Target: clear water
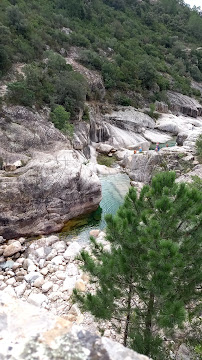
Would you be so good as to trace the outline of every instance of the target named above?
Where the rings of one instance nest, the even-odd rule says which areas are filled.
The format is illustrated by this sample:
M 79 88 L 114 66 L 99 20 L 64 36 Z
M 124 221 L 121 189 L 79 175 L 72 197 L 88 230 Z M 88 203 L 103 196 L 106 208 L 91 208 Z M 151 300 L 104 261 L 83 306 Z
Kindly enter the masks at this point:
M 99 229 L 103 230 L 106 226 L 105 215 L 109 213 L 111 214 L 115 214 L 119 207 L 123 202 L 125 196 L 130 186 L 130 181 L 128 175 L 120 173 L 113 175 L 106 175 L 100 176 L 100 180 L 102 185 L 102 198 L 99 209 L 95 212 L 88 216 L 82 217 L 73 221 L 68 222 L 67 225 L 73 226 L 72 229 L 68 229 L 63 231 L 59 236 L 67 241 L 77 240 L 80 243 L 84 243 L 88 242 L 89 238 L 89 234 L 90 230 L 95 229 Z

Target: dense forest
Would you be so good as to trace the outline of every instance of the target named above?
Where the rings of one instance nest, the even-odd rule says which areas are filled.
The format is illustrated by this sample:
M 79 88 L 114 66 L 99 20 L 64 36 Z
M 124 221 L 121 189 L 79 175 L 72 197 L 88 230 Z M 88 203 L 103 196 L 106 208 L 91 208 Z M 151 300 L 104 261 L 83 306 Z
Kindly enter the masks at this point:
M 147 99 L 150 104 L 156 100 L 166 101 L 166 91 L 170 89 L 191 96 L 200 97 L 200 92 L 192 83 L 202 81 L 202 49 L 200 45 L 202 41 L 202 18 L 197 8 L 191 9 L 181 0 L 140 1 L 136 0 L 48 0 L 39 1 L 35 0 L 2 0 L 0 4 L 0 75 L 2 80 L 9 79 L 9 74 L 13 64 L 18 63 L 28 63 L 25 69 L 26 77 L 21 76 L 9 86 L 9 101 L 27 106 L 41 106 L 46 104 L 53 108 L 57 105 L 62 105 L 73 117 L 84 104 L 85 98 L 99 100 L 99 95 L 91 92 L 83 76 L 74 71 L 71 66 L 66 64 L 64 57 L 68 57 L 68 52 L 73 47 L 77 48 L 79 55 L 77 61 L 90 69 L 99 71 L 103 78 L 106 91 L 106 100 L 114 104 L 140 106 L 142 99 Z

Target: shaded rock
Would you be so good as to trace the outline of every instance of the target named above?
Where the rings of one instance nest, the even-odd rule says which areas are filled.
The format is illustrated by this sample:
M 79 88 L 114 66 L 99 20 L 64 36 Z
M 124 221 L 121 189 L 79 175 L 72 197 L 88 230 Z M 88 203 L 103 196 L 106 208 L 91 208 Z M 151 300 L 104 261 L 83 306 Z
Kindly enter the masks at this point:
M 14 242 L 6 247 L 3 254 L 6 257 L 11 256 L 20 251 L 21 251 L 22 247 L 21 243 L 18 241 L 14 241 Z
M 147 183 L 149 182 L 152 176 L 155 166 L 159 164 L 161 162 L 161 158 L 160 154 L 155 152 L 156 151 L 151 151 L 147 153 L 138 154 L 134 154 L 124 159 L 124 164 L 127 172 L 129 176 L 133 181 Z
M 100 153 L 108 155 L 113 149 L 114 151 L 114 149 L 111 145 L 107 144 L 100 143 L 96 148 L 96 150 Z
M 9 268 L 12 269 L 14 264 L 14 261 L 10 260 L 8 260 L 4 262 L 0 262 L 0 268 L 3 269 Z
M 176 360 L 190 360 L 192 358 L 191 353 L 185 344 L 181 344 L 177 352 L 176 356 Z
M 184 114 L 195 118 L 198 116 L 202 116 L 202 107 L 198 101 L 185 95 L 182 95 L 182 94 L 170 91 L 168 91 L 167 94 L 170 104 L 170 107 L 172 111 L 176 112 L 180 112 Z
M 12 237 L 24 235 L 39 235 L 45 233 L 49 233 L 60 230 L 68 220 L 82 214 L 96 210 L 101 200 L 101 185 L 97 176 L 86 166 L 82 164 L 83 158 L 71 150 L 62 150 L 52 155 L 38 152 L 37 159 L 32 160 L 24 167 L 22 172 L 13 177 L 2 177 L 0 184 L 0 233 L 5 237 Z
M 187 139 L 188 135 L 187 133 L 182 133 L 184 132 L 180 133 L 177 135 L 176 142 L 178 146 L 183 146 L 184 141 Z

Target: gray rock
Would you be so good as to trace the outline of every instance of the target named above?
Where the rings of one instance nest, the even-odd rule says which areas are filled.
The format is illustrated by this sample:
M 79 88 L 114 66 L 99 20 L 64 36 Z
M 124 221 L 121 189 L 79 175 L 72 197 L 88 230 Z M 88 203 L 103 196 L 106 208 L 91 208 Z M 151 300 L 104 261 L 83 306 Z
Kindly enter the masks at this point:
M 12 269 L 14 264 L 14 261 L 10 260 L 5 261 L 7 262 L 0 263 L 0 268 L 2 269 L 6 269 L 7 268 Z
M 176 112 L 180 112 L 184 114 L 195 118 L 202 115 L 202 107 L 200 103 L 196 100 L 185 95 L 182 95 L 182 94 L 170 91 L 168 91 L 167 94 L 170 104 L 171 110 Z
M 177 352 L 176 356 L 176 360 L 190 360 L 192 358 L 190 350 L 189 350 L 185 344 L 181 344 Z
M 160 154 L 153 151 L 147 152 L 149 153 L 134 154 L 124 159 L 124 163 L 126 170 L 126 171 L 131 179 L 136 182 L 140 182 L 147 183 L 149 182 L 152 176 L 155 166 L 159 164 L 161 161 L 161 156 Z
M 42 277 L 41 273 L 37 272 L 32 272 L 28 273 L 27 275 L 25 275 L 24 279 L 29 283 L 33 283 L 35 280 Z
M 185 133 L 182 132 L 178 134 L 176 140 L 177 145 L 179 146 L 183 146 L 184 141 L 187 139 L 188 135 L 189 134 Z

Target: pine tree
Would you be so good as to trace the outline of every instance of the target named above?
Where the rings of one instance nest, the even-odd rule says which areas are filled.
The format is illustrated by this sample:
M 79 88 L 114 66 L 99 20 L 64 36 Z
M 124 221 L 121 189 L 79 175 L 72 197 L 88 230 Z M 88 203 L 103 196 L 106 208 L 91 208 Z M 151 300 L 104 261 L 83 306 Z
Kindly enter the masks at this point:
M 138 197 L 135 189 L 131 187 L 122 205 L 115 216 L 107 215 L 106 239 L 110 242 L 111 250 L 107 251 L 91 237 L 92 248 L 90 253 L 82 250 L 81 257 L 84 271 L 88 272 L 96 290 L 83 295 L 75 290 L 75 296 L 84 310 L 89 310 L 98 319 L 110 320 L 120 331 L 123 336 L 123 344 L 131 347 L 135 350 L 158 360 L 164 358 L 162 348 L 162 333 L 171 335 L 174 330 L 182 327 L 185 320 L 197 315 L 199 310 L 199 286 L 201 279 L 202 197 L 199 191 L 183 183 L 176 184 L 174 171 L 157 174 L 153 179 L 151 185 L 145 185 Z

